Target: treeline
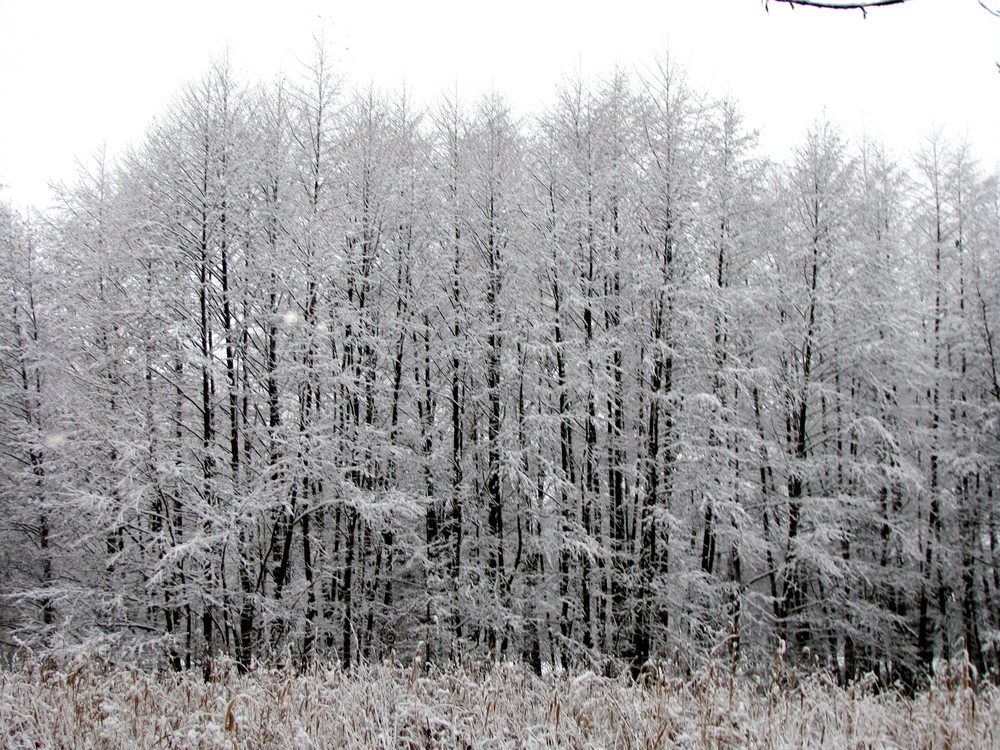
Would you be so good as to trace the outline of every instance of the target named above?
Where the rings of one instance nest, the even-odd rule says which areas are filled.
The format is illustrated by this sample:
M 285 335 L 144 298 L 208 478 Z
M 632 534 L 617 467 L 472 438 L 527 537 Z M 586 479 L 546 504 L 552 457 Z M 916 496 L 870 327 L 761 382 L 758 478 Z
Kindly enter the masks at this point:
M 540 672 L 546 665 L 641 669 L 651 659 L 690 665 L 719 647 L 749 668 L 769 662 L 777 649 L 799 664 L 917 684 L 939 659 L 965 653 L 980 673 L 1000 673 L 1000 511 L 997 507 L 1000 416 L 1000 194 L 995 176 L 979 169 L 967 148 L 933 134 L 908 168 L 872 141 L 850 145 L 830 123 L 818 122 L 784 165 L 762 159 L 735 106 L 695 89 L 668 63 L 641 79 L 620 73 L 598 82 L 569 81 L 543 114 L 518 120 L 500 95 L 420 109 L 401 95 L 345 90 L 321 53 L 301 81 L 248 86 L 221 63 L 179 97 L 138 146 L 111 163 L 99 157 L 46 213 L 29 222 L 5 207 L 0 262 L 1 634 L 5 644 L 107 643 L 134 658 L 208 670 L 213 655 L 227 654 L 243 666 L 275 658 L 365 660 L 420 654 L 425 660 L 523 659 Z

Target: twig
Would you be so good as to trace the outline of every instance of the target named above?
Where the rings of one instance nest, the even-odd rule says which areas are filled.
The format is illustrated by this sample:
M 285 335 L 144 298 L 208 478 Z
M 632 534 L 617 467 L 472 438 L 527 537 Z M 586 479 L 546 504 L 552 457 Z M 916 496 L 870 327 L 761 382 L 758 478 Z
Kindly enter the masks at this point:
M 785 3 L 792 6 L 798 5 L 812 7 L 831 9 L 856 10 L 860 9 L 865 17 L 867 17 L 867 9 L 873 7 L 895 5 L 904 3 L 910 0 L 868 0 L 865 2 L 854 2 L 840 3 L 833 0 L 765 0 L 765 9 L 766 11 L 770 2 L 776 2 Z M 981 5 L 984 0 L 980 0 Z

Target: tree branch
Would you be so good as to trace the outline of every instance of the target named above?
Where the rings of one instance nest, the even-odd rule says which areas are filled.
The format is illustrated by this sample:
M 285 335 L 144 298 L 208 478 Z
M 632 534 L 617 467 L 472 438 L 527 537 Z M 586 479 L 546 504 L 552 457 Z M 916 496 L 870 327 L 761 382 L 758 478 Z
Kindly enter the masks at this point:
M 979 4 L 988 12 L 997 17 L 1000 17 L 1000 10 L 995 9 L 990 7 L 986 5 L 985 0 L 979 0 Z
M 770 2 L 784 3 L 793 6 L 805 6 L 830 9 L 861 10 L 866 17 L 868 8 L 880 6 L 885 6 L 901 4 L 910 0 L 868 0 L 864 2 L 838 2 L 835 0 L 765 0 L 765 9 L 767 10 Z

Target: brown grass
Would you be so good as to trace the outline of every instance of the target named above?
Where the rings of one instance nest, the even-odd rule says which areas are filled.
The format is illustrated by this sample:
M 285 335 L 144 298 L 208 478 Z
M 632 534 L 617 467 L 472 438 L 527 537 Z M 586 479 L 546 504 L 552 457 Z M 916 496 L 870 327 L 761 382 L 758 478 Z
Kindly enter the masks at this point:
M 242 676 L 224 664 L 210 683 L 193 674 L 156 674 L 84 660 L 61 668 L 33 660 L 0 674 L 0 744 L 7 748 L 214 748 L 229 750 L 248 748 L 801 748 L 966 748 L 999 746 L 994 727 L 1000 727 L 1000 705 L 994 687 L 975 688 L 959 675 L 943 676 L 926 692 L 909 699 L 892 692 L 876 693 L 865 682 L 844 690 L 822 676 L 765 680 L 735 677 L 721 664 L 684 681 L 649 674 L 642 685 L 585 674 L 537 678 L 519 667 L 502 666 L 477 674 L 456 670 L 426 675 L 412 668 L 381 666 L 347 674 L 336 668 L 312 670 L 302 675 L 291 670 L 261 670 Z

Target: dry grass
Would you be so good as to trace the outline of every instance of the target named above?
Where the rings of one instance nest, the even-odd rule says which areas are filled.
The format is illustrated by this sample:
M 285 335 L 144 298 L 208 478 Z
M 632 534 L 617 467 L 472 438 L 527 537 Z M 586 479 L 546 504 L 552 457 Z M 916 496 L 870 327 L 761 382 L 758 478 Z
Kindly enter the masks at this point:
M 154 674 L 82 660 L 59 669 L 36 661 L 0 673 L 0 744 L 7 748 L 216 748 L 227 750 L 277 748 L 785 748 L 947 748 L 998 747 L 994 727 L 1000 728 L 1000 700 L 994 687 L 975 689 L 958 673 L 939 679 L 932 689 L 909 700 L 891 692 L 877 694 L 864 685 L 844 690 L 821 676 L 798 680 L 793 675 L 762 682 L 732 677 L 724 668 L 711 668 L 688 681 L 651 677 L 642 685 L 585 674 L 539 679 L 519 668 L 503 666 L 479 674 L 457 671 L 422 675 L 418 669 L 380 666 L 346 675 L 337 668 L 300 674 L 290 670 L 260 670 L 242 677 L 226 666 L 217 680 L 205 682 L 193 674 Z

